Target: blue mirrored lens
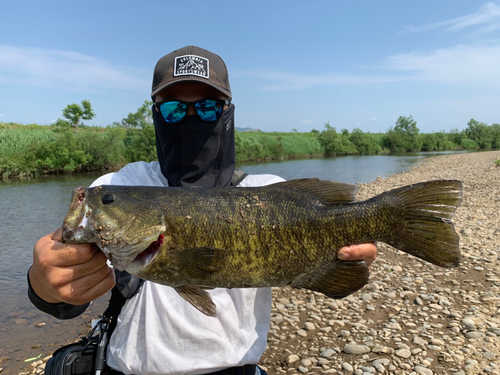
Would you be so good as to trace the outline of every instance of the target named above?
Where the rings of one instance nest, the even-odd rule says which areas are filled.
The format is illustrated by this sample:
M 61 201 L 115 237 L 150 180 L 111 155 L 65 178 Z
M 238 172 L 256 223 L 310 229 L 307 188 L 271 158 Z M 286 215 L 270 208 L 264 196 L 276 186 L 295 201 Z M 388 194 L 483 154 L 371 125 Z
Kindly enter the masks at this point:
M 160 105 L 159 109 L 164 119 L 168 123 L 177 123 L 183 120 L 187 112 L 187 104 L 177 101 L 172 101 L 170 102 L 165 102 Z
M 195 110 L 200 119 L 206 122 L 214 122 L 218 120 L 222 112 L 223 106 L 222 102 L 217 100 L 202 100 L 192 103 L 186 103 L 178 101 L 172 101 L 164 102 L 159 105 L 159 110 L 166 123 L 174 124 L 180 122 L 186 117 L 188 105 L 194 105 Z
M 202 100 L 195 103 L 195 109 L 197 113 L 201 120 L 208 122 L 213 122 L 218 120 L 221 114 L 222 110 L 222 105 L 220 101 L 212 100 Z

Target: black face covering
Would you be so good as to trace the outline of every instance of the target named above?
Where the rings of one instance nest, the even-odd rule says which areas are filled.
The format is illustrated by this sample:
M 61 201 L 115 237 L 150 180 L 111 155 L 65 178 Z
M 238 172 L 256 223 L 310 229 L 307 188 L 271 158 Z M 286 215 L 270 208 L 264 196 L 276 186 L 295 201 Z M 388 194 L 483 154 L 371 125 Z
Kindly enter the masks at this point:
M 218 122 L 214 123 L 203 122 L 197 115 L 190 115 L 178 124 L 166 124 L 153 106 L 152 110 L 156 136 L 157 153 L 162 173 L 167 179 L 170 186 L 183 187 L 196 186 L 205 187 L 228 186 L 234 173 L 235 163 L 234 117 L 234 105 L 230 104 L 228 109 L 224 110 Z

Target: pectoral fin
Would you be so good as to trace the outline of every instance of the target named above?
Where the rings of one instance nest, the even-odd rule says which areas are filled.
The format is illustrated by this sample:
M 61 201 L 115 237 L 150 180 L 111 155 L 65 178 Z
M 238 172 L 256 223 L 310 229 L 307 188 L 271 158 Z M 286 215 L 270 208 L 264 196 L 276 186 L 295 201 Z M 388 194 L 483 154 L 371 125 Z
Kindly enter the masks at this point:
M 214 304 L 210 295 L 207 291 L 195 286 L 181 286 L 175 288 L 178 294 L 197 309 L 204 314 L 212 317 L 216 317 L 216 305 Z
M 369 269 L 364 261 L 344 261 L 336 260 L 327 266 L 321 269 L 319 273 L 316 270 L 314 275 L 307 281 L 296 285 L 299 287 L 308 289 L 322 293 L 331 298 L 337 299 L 345 297 L 357 291 L 367 284 L 369 277 Z
M 224 259 L 227 253 L 227 251 L 223 249 L 203 247 L 198 248 L 190 248 L 184 249 L 178 252 L 179 262 L 182 266 L 188 277 L 191 278 L 202 281 L 208 275 L 221 269 L 223 266 Z

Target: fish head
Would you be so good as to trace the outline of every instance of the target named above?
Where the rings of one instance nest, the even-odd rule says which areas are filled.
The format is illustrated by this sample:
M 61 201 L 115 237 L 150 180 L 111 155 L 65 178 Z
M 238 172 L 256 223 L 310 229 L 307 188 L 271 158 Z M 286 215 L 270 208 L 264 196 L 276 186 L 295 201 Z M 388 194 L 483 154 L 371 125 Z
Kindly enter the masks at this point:
M 155 245 L 155 251 L 161 245 L 163 236 L 162 234 L 166 229 L 164 216 L 158 208 L 147 204 L 145 199 L 141 199 L 140 192 L 132 187 L 107 185 L 103 185 L 88 189 L 80 188 L 74 189 L 70 209 L 63 222 L 63 242 L 70 243 L 95 243 L 118 270 L 123 270 L 141 254 L 151 252 L 151 246 Z

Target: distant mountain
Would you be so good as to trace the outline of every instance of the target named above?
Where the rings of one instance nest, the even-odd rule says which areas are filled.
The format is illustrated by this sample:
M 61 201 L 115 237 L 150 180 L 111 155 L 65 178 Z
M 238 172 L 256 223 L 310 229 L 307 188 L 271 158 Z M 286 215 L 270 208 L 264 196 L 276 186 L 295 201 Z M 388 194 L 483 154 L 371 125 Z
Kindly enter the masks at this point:
M 248 128 L 249 127 L 242 128 L 236 127 L 236 131 L 237 130 L 241 132 L 260 132 L 260 129 L 256 129 Z

